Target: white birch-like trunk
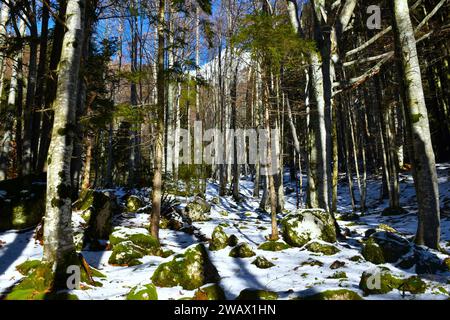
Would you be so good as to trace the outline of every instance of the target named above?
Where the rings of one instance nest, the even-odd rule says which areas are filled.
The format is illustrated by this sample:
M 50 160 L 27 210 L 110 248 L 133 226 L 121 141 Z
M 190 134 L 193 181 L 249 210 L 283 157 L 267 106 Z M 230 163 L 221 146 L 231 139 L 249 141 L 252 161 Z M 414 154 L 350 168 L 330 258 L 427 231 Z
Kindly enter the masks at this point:
M 60 62 L 58 68 L 58 76 L 57 91 L 54 106 L 54 122 L 49 151 L 47 174 L 47 197 L 44 234 L 44 259 L 62 269 L 74 255 L 74 247 L 71 221 L 72 213 L 70 166 L 72 153 L 75 124 L 75 116 L 82 44 L 84 30 L 85 8 L 85 0 L 69 0 L 67 4 L 66 21 L 67 30 L 64 37 Z

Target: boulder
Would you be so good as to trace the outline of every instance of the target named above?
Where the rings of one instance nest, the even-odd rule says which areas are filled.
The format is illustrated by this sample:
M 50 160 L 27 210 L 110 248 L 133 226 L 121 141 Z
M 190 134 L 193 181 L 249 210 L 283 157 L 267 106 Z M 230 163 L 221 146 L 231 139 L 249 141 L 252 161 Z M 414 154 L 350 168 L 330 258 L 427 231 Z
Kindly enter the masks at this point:
M 46 191 L 46 187 L 45 180 L 40 177 L 30 175 L 25 177 L 2 181 L 0 183 L 0 231 L 4 231 L 12 229 L 20 230 L 35 226 L 41 221 L 45 213 Z
M 257 256 L 255 260 L 251 263 L 253 264 L 257 267 L 261 269 L 265 269 L 270 268 L 274 266 L 276 266 L 275 265 L 264 257 L 262 256 Z
M 144 202 L 137 196 L 135 195 L 131 195 L 126 198 L 126 210 L 133 213 L 138 211 L 138 210 L 144 206 Z
M 236 235 L 233 234 L 229 236 L 228 241 L 228 246 L 232 247 L 236 246 L 239 242 L 239 240 Z
M 276 300 L 278 299 L 278 295 L 276 292 L 265 290 L 249 289 L 245 289 L 240 292 L 240 293 L 236 300 Z
M 228 244 L 228 237 L 221 226 L 217 226 L 214 230 L 212 234 L 209 249 L 214 251 L 215 250 L 220 250 L 226 248 Z
M 281 251 L 289 248 L 291 247 L 287 244 L 281 241 L 268 241 L 263 243 L 258 246 L 258 249 L 268 251 Z
M 226 300 L 225 294 L 222 288 L 217 284 L 208 284 L 204 286 L 203 286 L 196 290 L 195 294 L 194 295 L 193 300 Z
M 189 202 L 186 206 L 185 211 L 188 217 L 193 221 L 206 221 L 210 219 L 210 216 L 211 206 L 206 200 L 199 196 L 195 196 L 193 200 Z
M 158 300 L 158 296 L 157 293 L 156 288 L 153 284 L 147 284 L 143 285 L 139 285 L 135 287 L 133 287 L 129 293 L 127 295 L 126 300 Z
M 229 254 L 230 257 L 239 258 L 244 258 L 251 257 L 256 255 L 254 251 L 252 250 L 251 246 L 244 242 L 243 242 L 241 243 L 240 243 L 231 250 Z
M 109 264 L 117 266 L 132 266 L 142 264 L 142 263 L 139 259 L 146 255 L 146 250 L 130 241 L 124 241 L 114 245 L 112 253 L 108 261 Z
M 412 249 L 413 246 L 414 245 L 407 240 L 393 233 L 384 231 L 380 231 L 372 234 L 369 237 L 363 244 L 362 255 L 366 260 L 376 264 L 381 264 L 387 262 L 392 263 L 397 262 L 400 258 L 406 254 Z
M 328 290 L 309 296 L 306 297 L 302 300 L 362 300 L 364 299 L 355 292 L 347 289 L 340 289 L 338 290 Z
M 110 234 L 112 230 L 112 226 L 111 221 L 114 211 L 117 209 L 116 204 L 114 197 L 110 192 L 105 192 L 95 191 L 92 193 L 93 201 L 91 205 L 86 211 L 90 212 L 89 213 L 89 217 L 88 226 L 86 232 L 86 236 L 89 241 L 94 241 L 102 239 L 108 239 Z
M 316 253 L 321 253 L 324 255 L 333 255 L 341 251 L 336 247 L 332 245 L 315 241 L 311 241 L 313 242 L 308 243 L 305 247 L 307 250 Z
M 301 247 L 311 240 L 317 239 L 332 243 L 336 241 L 336 235 L 334 223 L 332 216 L 324 210 L 320 209 L 300 209 L 295 212 L 290 213 L 283 218 L 280 223 L 281 225 L 282 235 L 285 242 L 292 246 Z
M 188 290 L 192 290 L 208 283 L 217 283 L 220 278 L 217 270 L 210 260 L 206 249 L 202 243 L 194 246 L 189 247 L 183 254 L 179 254 L 174 257 L 172 261 L 167 262 L 160 264 L 151 277 L 152 281 L 156 286 L 163 287 L 171 287 L 179 285 Z

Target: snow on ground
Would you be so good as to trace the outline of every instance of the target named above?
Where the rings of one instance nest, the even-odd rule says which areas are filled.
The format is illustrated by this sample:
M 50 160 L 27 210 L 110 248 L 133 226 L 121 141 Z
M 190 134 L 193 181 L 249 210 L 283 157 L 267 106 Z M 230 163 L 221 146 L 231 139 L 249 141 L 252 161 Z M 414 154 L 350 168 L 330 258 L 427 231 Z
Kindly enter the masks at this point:
M 342 251 L 329 257 L 297 248 L 292 248 L 276 252 L 257 250 L 258 245 L 266 241 L 265 237 L 270 233 L 270 215 L 258 212 L 259 201 L 252 196 L 253 185 L 251 181 L 241 180 L 240 190 L 245 200 L 237 205 L 230 197 L 220 197 L 220 204 L 212 206 L 211 220 L 204 222 L 194 222 L 194 226 L 200 229 L 205 235 L 210 236 L 214 228 L 221 222 L 227 235 L 235 234 L 241 241 L 249 243 L 257 255 L 262 255 L 276 265 L 270 269 L 260 269 L 251 263 L 255 258 L 233 258 L 228 256 L 230 248 L 209 252 L 211 260 L 218 270 L 221 277 L 220 283 L 228 299 L 234 299 L 244 288 L 264 289 L 277 292 L 281 300 L 308 295 L 330 289 L 346 288 L 362 294 L 358 287 L 361 275 L 365 271 L 375 268 L 374 264 L 365 261 L 355 262 L 349 259 L 360 254 L 361 249 L 358 242 L 363 237 L 366 230 L 383 223 L 394 228 L 405 237 L 413 236 L 417 225 L 415 192 L 411 175 L 401 174 L 401 205 L 409 212 L 405 215 L 386 217 L 380 215 L 387 202 L 379 202 L 380 186 L 379 179 L 368 179 L 367 213 L 358 220 L 350 222 L 339 221 L 340 226 L 349 228 L 352 234 L 344 241 L 340 241 L 335 245 Z M 146 256 L 141 260 L 144 264 L 131 267 L 109 266 L 108 261 L 111 251 L 83 251 L 82 253 L 88 262 L 108 277 L 100 280 L 103 286 L 89 289 L 72 291 L 81 299 L 123 299 L 133 286 L 150 283 L 150 278 L 157 266 L 162 262 L 171 260 L 173 256 L 165 258 L 153 256 Z M 0 233 L 0 295 L 6 292 L 23 277 L 15 270 L 16 266 L 28 259 L 39 259 L 42 255 L 42 247 L 33 239 L 34 229 L 22 232 L 10 231 Z M 404 296 L 396 289 L 385 295 L 371 295 L 364 299 L 448 299 L 450 290 L 450 277 L 435 276 L 425 279 L 429 286 L 425 294 L 416 295 L 408 294 Z M 441 246 L 450 252 L 450 164 L 439 164 L 438 170 L 442 212 L 442 237 Z M 194 236 L 185 233 L 168 230 L 161 230 L 161 242 L 165 250 L 170 249 L 177 253 L 183 252 L 185 248 L 198 242 Z M 115 224 L 130 228 L 148 228 L 149 215 L 142 213 L 124 213 L 115 218 Z M 159 299 L 176 299 L 193 296 L 193 292 L 178 286 L 171 288 L 158 288 Z M 343 213 L 351 213 L 351 204 L 345 179 L 342 179 L 339 185 L 338 212 Z M 286 195 L 285 209 L 296 210 L 296 192 Z M 208 201 L 218 196 L 218 186 L 210 183 L 207 188 L 206 196 Z M 411 276 L 413 272 L 396 268 L 391 264 L 386 264 L 395 275 L 406 277 Z M 330 265 L 337 260 L 345 263 L 344 267 L 334 270 L 330 269 Z M 347 278 L 335 279 L 331 276 L 337 271 L 345 271 Z M 80 212 L 74 212 L 74 225 L 81 223 Z M 302 264 L 312 260 L 318 260 L 322 266 Z M 223 211 L 229 212 L 227 216 L 222 215 Z M 186 197 L 179 200 L 186 202 Z

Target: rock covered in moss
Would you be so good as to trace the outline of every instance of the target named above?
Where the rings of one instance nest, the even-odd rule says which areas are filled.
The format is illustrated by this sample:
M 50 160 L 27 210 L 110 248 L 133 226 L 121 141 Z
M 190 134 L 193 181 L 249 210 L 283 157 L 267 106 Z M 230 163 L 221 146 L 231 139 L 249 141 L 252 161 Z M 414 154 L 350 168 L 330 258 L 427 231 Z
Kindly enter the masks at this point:
M 197 244 L 199 245 L 189 247 L 183 254 L 179 254 L 174 257 L 172 261 L 167 262 L 160 264 L 151 277 L 152 281 L 156 286 L 163 287 L 171 287 L 179 285 L 188 290 L 193 290 L 205 284 L 218 282 L 220 278 L 215 266 L 211 263 L 206 250 L 203 244 Z
M 258 246 L 258 249 L 268 251 L 281 251 L 289 248 L 291 247 L 287 244 L 281 241 L 268 241 L 263 243 Z
M 360 289 L 367 295 L 372 294 L 384 294 L 396 289 L 409 292 L 413 294 L 417 294 L 424 293 L 427 287 L 426 283 L 421 279 L 417 276 L 412 276 L 406 279 L 399 278 L 392 275 L 387 268 L 378 268 L 374 270 L 366 271 L 362 274 L 361 279 L 359 285 Z
M 278 299 L 278 295 L 276 292 L 265 290 L 249 289 L 245 289 L 240 292 L 240 293 L 236 300 L 276 300 Z
M 13 229 L 20 230 L 35 226 L 41 221 L 45 213 L 46 189 L 45 180 L 40 180 L 43 178 L 32 175 L 1 181 L 0 182 L 0 231 Z
M 74 295 L 55 288 L 66 288 L 66 280 L 71 275 L 62 270 L 57 277 L 50 263 L 34 260 L 28 260 L 16 267 L 18 271 L 25 275 L 20 283 L 13 287 L 12 291 L 6 296 L 6 300 L 32 300 L 55 299 L 76 299 L 78 298 Z M 102 273 L 91 267 L 87 267 L 81 262 L 79 254 L 73 253 L 66 258 L 67 266 L 72 265 L 80 266 L 80 281 L 89 285 L 97 286 L 101 286 L 101 282 L 96 282 L 94 278 L 105 277 Z
M 244 258 L 251 257 L 256 255 L 254 251 L 252 249 L 250 245 L 244 242 L 240 243 L 232 249 L 231 250 L 229 254 L 230 257 L 239 258 Z
M 206 221 L 210 220 L 210 216 L 211 206 L 206 200 L 199 196 L 195 196 L 193 200 L 189 202 L 186 206 L 185 211 L 188 217 L 193 221 Z
M 222 288 L 217 284 L 208 284 L 206 285 L 201 287 L 197 290 L 196 291 L 194 295 L 193 300 L 226 300 L 225 294 Z
M 301 247 L 311 240 L 313 239 L 317 239 L 332 243 L 336 241 L 336 235 L 334 223 L 332 216 L 324 210 L 320 209 L 300 209 L 285 216 L 280 222 L 281 226 L 282 235 L 285 242 L 292 246 Z
M 340 268 L 345 266 L 345 262 L 337 260 L 335 261 L 330 265 L 330 269 L 332 269 L 332 270 Z
M 381 232 L 376 232 L 370 235 L 363 245 L 362 254 L 366 260 L 376 264 L 379 264 L 387 262 L 391 263 L 396 262 L 403 256 L 409 252 L 412 248 L 412 244 L 407 240 L 393 233 L 384 231 L 379 231 Z
M 233 234 L 229 236 L 228 241 L 228 246 L 232 247 L 236 246 L 239 242 L 239 240 L 237 236 Z
M 328 244 L 316 241 L 315 241 L 308 243 L 305 247 L 307 250 L 316 253 L 321 253 L 325 255 L 333 255 L 341 251 L 338 248 L 333 245 Z
M 133 213 L 138 211 L 138 210 L 144 206 L 144 202 L 137 196 L 135 195 L 131 195 L 126 198 L 126 210 Z
M 228 236 L 220 225 L 216 227 L 215 228 L 212 234 L 209 249 L 214 251 L 215 250 L 220 250 L 226 248 L 228 244 Z
M 336 272 L 329 276 L 328 278 L 331 279 L 346 279 L 348 278 L 346 273 L 342 271 L 336 271 Z
M 117 208 L 115 199 L 113 194 L 109 192 L 94 191 L 92 194 L 92 205 L 84 212 L 89 212 L 88 217 L 88 226 L 85 233 L 87 239 L 91 242 L 96 241 L 102 239 L 108 239 L 109 236 L 112 230 L 111 220 L 114 212 Z
M 309 296 L 305 297 L 304 300 L 362 300 L 364 299 L 355 292 L 347 289 L 340 289 L 338 290 L 328 290 Z
M 146 250 L 130 241 L 124 241 L 114 245 L 112 253 L 108 261 L 109 264 L 119 266 L 132 266 L 142 264 L 142 263 L 139 259 L 146 255 Z
M 128 266 L 141 264 L 140 258 L 146 255 L 150 255 L 165 256 L 164 252 L 161 248 L 158 240 L 149 234 L 147 230 L 140 228 L 133 229 L 121 227 L 114 229 L 109 238 L 113 251 L 109 259 L 109 263 L 113 265 Z
M 447 271 L 450 271 L 450 258 L 445 258 L 443 262 L 443 265 L 446 270 L 447 268 Z
M 127 295 L 126 299 L 129 300 L 158 300 L 158 297 L 156 288 L 153 284 L 149 283 L 151 284 L 139 285 L 137 286 L 132 288 L 131 290 Z
M 257 267 L 261 269 L 265 269 L 270 268 L 274 266 L 276 266 L 275 265 L 264 257 L 262 256 L 257 256 L 255 260 L 251 263 L 253 264 Z
M 305 261 L 300 264 L 300 266 L 307 266 L 305 265 L 312 266 L 319 266 L 319 267 L 323 266 L 323 263 L 321 261 L 313 259 L 309 259 Z

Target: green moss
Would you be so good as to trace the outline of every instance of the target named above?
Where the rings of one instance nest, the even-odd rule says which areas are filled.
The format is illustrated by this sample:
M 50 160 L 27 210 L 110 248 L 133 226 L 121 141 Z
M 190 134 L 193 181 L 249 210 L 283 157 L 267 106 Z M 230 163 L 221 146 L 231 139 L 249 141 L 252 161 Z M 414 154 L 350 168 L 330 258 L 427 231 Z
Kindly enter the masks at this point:
M 301 263 L 300 265 L 303 266 L 307 265 L 312 266 L 319 266 L 319 267 L 323 266 L 323 263 L 320 261 L 313 259 L 308 259 L 308 260 Z
M 86 189 L 80 194 L 80 198 L 73 204 L 74 209 L 84 211 L 88 209 L 93 205 L 94 199 L 94 193 L 95 191 L 91 189 Z
M 142 264 L 142 263 L 139 259 L 143 257 L 146 253 L 145 249 L 141 247 L 136 245 L 130 241 L 124 241 L 117 244 L 113 246 L 113 251 L 108 261 L 111 265 L 128 266 L 132 266 Z
M 255 253 L 250 246 L 246 243 L 240 243 L 230 251 L 229 255 L 230 257 L 239 258 L 244 258 L 251 257 L 256 255 Z
M 239 295 L 236 299 L 239 300 L 276 300 L 278 299 L 278 295 L 276 292 L 265 290 L 247 289 L 245 289 L 241 291 Z
M 255 260 L 251 263 L 253 264 L 257 267 L 261 269 L 265 269 L 270 268 L 274 266 L 276 266 L 275 265 L 264 257 L 262 256 L 257 256 Z
M 207 285 L 202 287 L 197 290 L 194 295 L 193 300 L 226 300 L 225 294 L 222 288 L 217 284 L 209 284 Z
M 385 224 L 379 224 L 376 228 L 384 231 L 393 233 L 397 233 L 397 230 L 390 226 Z
M 17 266 L 16 267 L 17 271 L 19 271 L 22 275 L 26 275 L 37 268 L 41 263 L 41 261 L 39 260 L 28 260 L 22 263 Z
M 268 251 L 281 251 L 289 248 L 291 247 L 287 244 L 283 242 L 279 241 L 267 241 L 258 246 L 258 249 Z
M 223 210 L 219 212 L 219 214 L 226 217 L 227 215 L 228 217 L 228 212 Z
M 443 262 L 443 264 L 446 270 L 449 271 L 450 271 L 450 258 L 445 258 Z
M 375 264 L 380 264 L 385 263 L 385 258 L 384 260 L 383 252 L 379 245 L 371 238 L 370 238 L 363 244 L 362 254 L 365 259 Z
M 354 255 L 356 256 L 352 256 L 349 260 L 355 262 L 360 262 L 364 260 L 364 258 L 363 257 L 359 255 Z
M 333 255 L 341 251 L 336 247 L 332 245 L 325 244 L 314 241 L 315 242 L 308 243 L 305 247 L 307 250 L 316 253 L 321 253 L 325 255 Z
M 375 271 L 366 271 L 362 274 L 361 279 L 359 285 L 360 289 L 364 292 L 365 295 L 374 294 L 384 294 L 398 288 L 402 283 L 401 279 L 394 277 L 386 268 L 382 268 Z
M 200 244 L 189 248 L 183 254 L 179 254 L 174 257 L 172 261 L 160 264 L 151 277 L 152 281 L 156 286 L 163 287 L 172 287 L 180 284 L 184 289 L 191 290 L 195 289 L 205 284 L 218 282 L 220 278 L 216 269 L 209 259 L 207 252 L 204 245 Z
M 215 250 L 220 250 L 226 248 L 228 244 L 228 237 L 221 226 L 219 224 L 214 230 L 212 234 L 209 249 L 214 251 Z
M 142 200 L 139 197 L 132 195 L 128 197 L 126 201 L 126 207 L 128 212 L 136 212 L 141 208 L 145 205 L 144 204 Z
M 158 300 L 158 297 L 156 287 L 152 284 L 146 284 L 141 286 L 137 286 L 131 289 L 131 290 L 127 295 L 126 300 Z
M 407 291 L 413 294 L 418 294 L 423 293 L 426 291 L 427 287 L 426 283 L 417 276 L 412 276 L 403 281 L 399 288 L 401 290 Z
M 350 290 L 344 289 L 340 289 L 338 290 L 329 290 L 325 291 L 303 298 L 303 300 L 363 300 L 363 298 L 359 296 L 356 292 Z

